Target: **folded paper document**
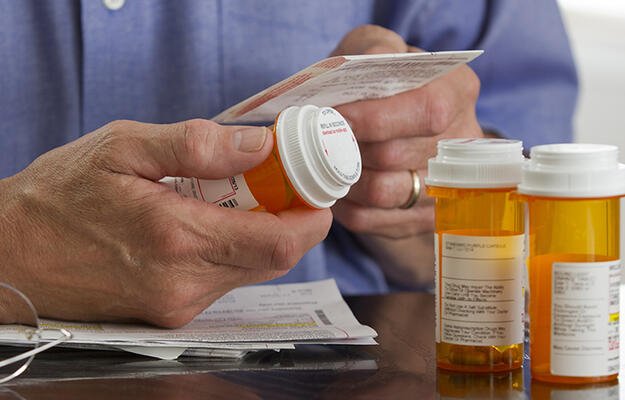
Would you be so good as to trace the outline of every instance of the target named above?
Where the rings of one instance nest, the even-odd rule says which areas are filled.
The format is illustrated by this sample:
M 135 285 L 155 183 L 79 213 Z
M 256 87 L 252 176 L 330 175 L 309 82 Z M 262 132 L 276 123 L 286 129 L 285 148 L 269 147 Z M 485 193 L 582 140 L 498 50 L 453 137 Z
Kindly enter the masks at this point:
M 239 357 L 251 351 L 270 349 L 276 350 L 293 348 L 296 344 L 375 344 L 376 331 L 358 322 L 340 294 L 333 279 L 314 282 L 291 284 L 254 286 L 239 288 L 230 292 L 217 301 L 184 327 L 177 329 L 162 329 L 146 325 L 72 322 L 45 320 L 39 321 L 42 328 L 62 328 L 71 332 L 73 337 L 67 344 L 73 347 L 119 349 L 149 356 L 166 359 L 174 359 L 183 354 L 191 356 Z M 11 325 L 0 326 L 0 344 L 27 344 L 22 331 Z M 44 336 L 43 340 L 53 340 Z
M 307 104 L 332 107 L 338 105 L 366 99 L 388 97 L 402 92 L 420 87 L 460 65 L 471 61 L 483 53 L 480 49 L 469 51 L 455 51 L 343 56 L 332 57 L 318 62 L 224 111 L 212 119 L 217 123 L 236 123 L 269 122 L 281 111 L 290 106 L 301 106 Z

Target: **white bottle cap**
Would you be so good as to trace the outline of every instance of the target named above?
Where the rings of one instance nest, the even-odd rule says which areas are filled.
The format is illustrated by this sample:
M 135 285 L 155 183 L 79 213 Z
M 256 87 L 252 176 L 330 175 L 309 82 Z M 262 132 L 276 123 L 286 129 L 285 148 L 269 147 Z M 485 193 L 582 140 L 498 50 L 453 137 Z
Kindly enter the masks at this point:
M 515 187 L 521 181 L 521 168 L 525 160 L 522 153 L 522 142 L 517 140 L 483 138 L 477 139 L 451 139 L 439 140 L 437 148 L 438 152 L 436 157 L 429 160 L 428 165 L 428 175 L 424 182 L 430 186 L 461 188 L 494 188 Z
M 522 183 L 518 186 L 519 192 L 523 194 L 551 197 L 560 197 L 593 198 L 625 195 L 625 165 L 618 163 L 618 147 L 609 145 L 585 144 L 568 143 L 536 146 L 531 148 L 529 163 L 523 169 Z
M 352 185 L 358 181 L 362 168 L 361 157 L 357 142 L 351 129 L 345 118 L 332 108 L 307 105 L 302 107 L 292 106 L 281 112 L 276 123 L 276 133 L 278 149 L 284 168 L 291 183 L 299 195 L 310 205 L 319 208 L 327 208 L 346 195 Z

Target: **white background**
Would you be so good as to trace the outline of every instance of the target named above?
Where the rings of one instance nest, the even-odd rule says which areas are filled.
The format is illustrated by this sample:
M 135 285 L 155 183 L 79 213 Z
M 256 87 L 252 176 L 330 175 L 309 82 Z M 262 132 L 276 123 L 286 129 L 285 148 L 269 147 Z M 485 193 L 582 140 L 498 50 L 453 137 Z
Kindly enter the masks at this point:
M 620 162 L 625 162 L 625 129 L 623 129 L 625 117 L 625 0 L 559 0 L 564 19 L 570 38 L 579 73 L 581 89 L 575 121 L 575 141 L 612 144 L 618 145 L 621 150 Z
M 575 117 L 575 126 L 574 137 L 577 142 L 611 144 L 619 146 L 621 162 L 625 162 L 625 0 L 558 0 L 570 39 L 580 78 L 580 96 Z M 625 201 L 621 201 L 621 258 L 625 257 L 625 211 Z

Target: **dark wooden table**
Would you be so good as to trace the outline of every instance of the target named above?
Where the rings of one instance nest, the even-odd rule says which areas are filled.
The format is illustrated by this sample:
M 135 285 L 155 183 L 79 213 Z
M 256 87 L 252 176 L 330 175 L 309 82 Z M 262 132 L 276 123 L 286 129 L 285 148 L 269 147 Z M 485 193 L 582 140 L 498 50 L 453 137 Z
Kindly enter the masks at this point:
M 375 328 L 379 334 L 379 346 L 307 346 L 278 353 L 270 351 L 253 354 L 241 360 L 227 361 L 193 358 L 165 361 L 116 352 L 68 350 L 52 350 L 39 355 L 26 373 L 9 384 L 0 387 L 0 399 L 93 399 L 116 398 L 151 399 L 327 399 L 336 398 L 359 399 L 446 399 L 461 398 L 484 399 L 619 399 L 618 382 L 590 387 L 562 387 L 543 385 L 529 381 L 529 367 L 508 373 L 492 374 L 453 374 L 435 370 L 433 296 L 421 293 L 401 293 L 381 296 L 350 297 L 347 301 L 360 321 Z

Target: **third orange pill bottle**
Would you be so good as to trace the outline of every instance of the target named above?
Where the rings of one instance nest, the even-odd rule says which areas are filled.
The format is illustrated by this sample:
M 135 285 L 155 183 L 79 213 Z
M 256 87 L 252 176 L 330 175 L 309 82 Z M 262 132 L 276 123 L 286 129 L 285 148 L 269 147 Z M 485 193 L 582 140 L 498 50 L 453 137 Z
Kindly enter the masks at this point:
M 527 203 L 529 214 L 529 283 L 530 349 L 532 379 L 556 383 L 576 384 L 605 382 L 616 379 L 619 369 L 619 308 L 620 260 L 619 253 L 620 199 L 625 193 L 625 165 L 618 163 L 618 149 L 614 146 L 586 144 L 555 144 L 532 147 L 529 163 L 524 167 L 519 192 Z

